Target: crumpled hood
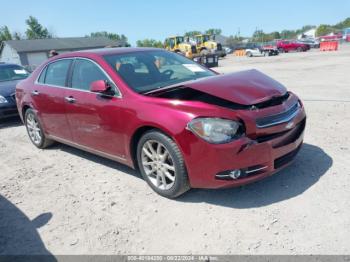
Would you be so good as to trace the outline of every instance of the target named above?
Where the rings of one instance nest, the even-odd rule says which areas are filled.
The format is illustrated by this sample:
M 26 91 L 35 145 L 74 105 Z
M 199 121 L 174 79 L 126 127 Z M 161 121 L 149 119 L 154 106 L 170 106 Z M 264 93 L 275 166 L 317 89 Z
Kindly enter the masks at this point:
M 1 82 L 0 80 L 0 95 L 7 97 L 13 95 L 11 94 L 15 93 L 16 84 L 22 80 L 15 80 L 13 81 L 5 81 Z
M 200 79 L 192 82 L 186 83 L 185 86 L 229 101 L 243 105 L 251 105 L 266 101 L 272 98 L 284 95 L 287 91 L 283 85 L 266 75 L 256 70 L 248 70 L 239 72 Z

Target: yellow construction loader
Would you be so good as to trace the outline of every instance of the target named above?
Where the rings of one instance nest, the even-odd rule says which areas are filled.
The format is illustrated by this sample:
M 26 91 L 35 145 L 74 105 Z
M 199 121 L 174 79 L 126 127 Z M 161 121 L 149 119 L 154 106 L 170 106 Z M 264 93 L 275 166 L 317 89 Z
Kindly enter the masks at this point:
M 220 57 L 222 57 L 226 56 L 226 52 L 223 49 L 221 44 L 215 41 L 215 35 L 203 34 L 199 34 L 201 35 L 195 35 L 194 39 L 196 43 L 196 48 L 198 53 L 202 55 L 206 55 L 212 53 L 212 54 L 216 54 Z
M 183 36 L 173 36 L 165 39 L 164 46 L 165 49 L 169 51 L 175 52 L 183 55 L 191 59 L 197 56 L 198 56 L 198 54 L 196 46 L 190 43 L 188 38 L 186 38 Z

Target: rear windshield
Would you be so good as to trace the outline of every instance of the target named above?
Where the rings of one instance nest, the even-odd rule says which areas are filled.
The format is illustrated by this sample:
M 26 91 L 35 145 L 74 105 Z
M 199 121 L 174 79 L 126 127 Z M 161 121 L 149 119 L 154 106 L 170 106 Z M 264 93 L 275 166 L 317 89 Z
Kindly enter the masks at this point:
M 105 59 L 109 64 L 133 90 L 139 93 L 145 93 L 153 90 L 171 85 L 177 84 L 182 82 L 215 75 L 213 72 L 182 56 L 174 53 L 158 50 L 152 51 L 141 51 L 123 54 L 109 55 L 104 56 Z
M 0 82 L 7 81 L 18 80 L 23 79 L 28 77 L 29 73 L 29 72 L 24 69 L 23 67 L 15 65 L 8 65 L 4 66 L 0 66 Z

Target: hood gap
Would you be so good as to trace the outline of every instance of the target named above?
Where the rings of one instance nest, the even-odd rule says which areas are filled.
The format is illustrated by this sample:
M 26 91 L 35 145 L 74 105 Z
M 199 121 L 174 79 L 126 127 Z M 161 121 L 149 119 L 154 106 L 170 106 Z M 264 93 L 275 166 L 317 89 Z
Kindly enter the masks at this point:
M 281 104 L 290 97 L 288 92 L 282 96 L 274 97 L 266 101 L 256 104 L 248 105 L 244 105 L 232 102 L 215 96 L 210 94 L 187 87 L 180 87 L 152 94 L 150 96 L 162 98 L 173 99 L 184 101 L 192 101 L 203 102 L 209 104 L 227 108 L 234 110 L 242 110 L 259 109 L 274 106 Z

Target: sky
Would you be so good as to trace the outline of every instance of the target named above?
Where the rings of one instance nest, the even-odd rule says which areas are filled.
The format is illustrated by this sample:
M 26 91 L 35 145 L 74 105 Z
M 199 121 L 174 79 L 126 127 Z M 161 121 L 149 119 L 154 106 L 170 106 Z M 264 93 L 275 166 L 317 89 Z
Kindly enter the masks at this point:
M 24 33 L 26 29 L 25 20 L 31 14 L 58 37 L 72 37 L 83 36 L 95 31 L 107 31 L 126 35 L 133 46 L 138 39 L 152 38 L 163 41 L 167 36 L 181 34 L 187 31 L 196 30 L 202 31 L 211 28 L 221 28 L 224 35 L 235 35 L 239 31 L 241 36 L 249 36 L 258 28 L 265 32 L 280 31 L 284 29 L 297 29 L 305 25 L 334 24 L 350 16 L 350 0 L 299 0 L 281 1 L 271 0 L 267 1 L 255 0 L 242 1 L 230 0 L 212 1 L 206 0 L 150 0 L 146 1 L 138 0 L 69 0 L 61 0 L 57 1 L 47 0 L 36 0 L 32 1 L 20 0 L 14 1 L 2 0 L 0 4 L 0 26 L 7 25 L 11 31 L 19 31 Z

